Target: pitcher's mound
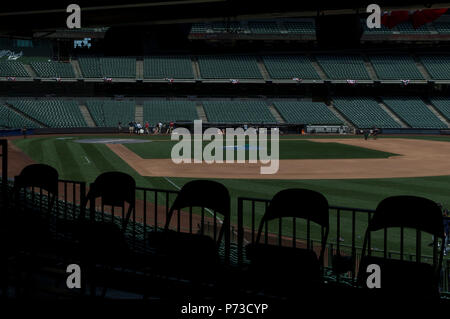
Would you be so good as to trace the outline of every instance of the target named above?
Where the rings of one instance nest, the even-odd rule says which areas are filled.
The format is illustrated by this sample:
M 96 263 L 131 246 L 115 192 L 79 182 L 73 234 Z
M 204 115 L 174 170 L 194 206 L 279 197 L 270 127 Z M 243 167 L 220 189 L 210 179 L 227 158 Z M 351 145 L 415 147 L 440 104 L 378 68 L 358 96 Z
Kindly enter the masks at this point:
M 118 139 L 108 138 L 105 138 L 101 139 L 79 139 L 74 142 L 80 143 L 97 144 L 127 144 L 142 143 L 146 143 L 151 142 L 151 140 L 139 139 Z

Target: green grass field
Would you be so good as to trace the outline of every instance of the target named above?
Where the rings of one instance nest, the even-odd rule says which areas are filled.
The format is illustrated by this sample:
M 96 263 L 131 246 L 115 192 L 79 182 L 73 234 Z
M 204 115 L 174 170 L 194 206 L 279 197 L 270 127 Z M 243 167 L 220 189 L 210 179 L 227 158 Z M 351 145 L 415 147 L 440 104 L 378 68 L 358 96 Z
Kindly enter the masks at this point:
M 336 143 L 319 143 L 310 141 L 302 140 L 285 139 L 280 141 L 279 146 L 279 159 L 337 159 L 360 158 L 387 158 L 391 156 L 395 156 L 395 154 L 347 145 Z M 155 140 L 150 143 L 124 144 L 131 150 L 143 158 L 148 159 L 170 158 L 172 148 L 178 142 L 165 140 Z M 245 158 L 249 158 L 249 149 L 244 149 L 241 151 L 245 152 Z M 194 146 L 192 142 L 191 149 L 191 156 L 193 159 Z M 270 155 L 271 144 L 268 142 L 267 149 Z M 248 142 L 242 142 L 242 146 L 251 146 Z M 202 142 L 203 149 L 209 142 Z M 224 159 L 225 155 L 224 143 L 222 147 Z M 252 148 L 257 152 L 258 148 Z
M 375 209 L 380 200 L 393 195 L 412 195 L 423 196 L 435 201 L 443 203 L 445 207 L 450 207 L 450 176 L 441 176 L 437 177 L 376 179 L 314 180 L 249 180 L 217 179 L 231 191 L 233 218 L 236 222 L 237 197 L 252 197 L 269 199 L 278 191 L 288 188 L 306 188 L 318 191 L 324 194 L 330 205 L 370 209 Z M 100 174 L 107 171 L 122 171 L 134 177 L 138 186 L 143 187 L 175 190 L 190 180 L 186 178 L 160 177 L 144 177 L 139 175 L 126 163 L 104 145 L 75 143 L 72 139 L 59 139 L 53 136 L 13 140 L 13 142 L 36 162 L 48 164 L 56 168 L 63 179 L 91 182 Z M 293 137 L 284 137 L 280 143 L 280 158 L 381 158 L 396 155 L 334 143 L 316 143 L 307 141 L 289 140 Z M 145 158 L 164 158 L 170 155 L 171 142 L 168 137 L 139 137 L 153 139 L 152 143 L 136 144 L 126 144 L 129 148 Z M 350 244 L 351 234 L 351 214 L 343 214 L 341 220 L 343 244 Z M 367 215 L 358 213 L 356 226 L 357 242 L 360 245 L 367 223 Z M 331 212 L 331 229 L 329 241 L 336 242 L 335 232 L 336 218 L 335 212 Z M 398 250 L 398 234 L 394 234 L 389 242 L 389 249 Z M 450 141 L 448 137 L 439 137 L 411 136 L 410 138 Z M 432 252 L 426 245 L 432 239 L 424 238 L 423 254 Z M 406 233 L 406 242 L 415 243 L 415 238 L 413 233 Z M 292 225 L 283 222 L 283 230 L 286 234 L 290 233 Z M 260 219 L 263 213 L 263 208 L 258 206 L 256 212 Z M 374 240 L 374 247 L 382 248 L 379 240 Z M 250 226 L 250 219 L 247 214 L 244 219 L 245 224 Z M 299 237 L 305 236 L 299 227 L 297 233 Z M 272 231 L 278 229 L 277 222 L 271 226 Z M 129 135 L 122 135 L 121 138 L 125 138 Z M 102 136 L 92 136 L 97 139 Z

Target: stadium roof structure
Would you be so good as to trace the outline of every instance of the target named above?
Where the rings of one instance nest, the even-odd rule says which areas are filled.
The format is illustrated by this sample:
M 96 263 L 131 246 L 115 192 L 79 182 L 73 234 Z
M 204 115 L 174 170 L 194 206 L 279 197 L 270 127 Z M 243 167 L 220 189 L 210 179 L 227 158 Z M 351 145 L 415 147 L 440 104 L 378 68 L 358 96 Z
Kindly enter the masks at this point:
M 274 1 L 232 0 L 138 0 L 131 3 L 127 1 L 119 0 L 102 1 L 96 0 L 80 0 L 76 2 L 82 8 L 82 26 L 86 28 L 121 25 L 133 25 L 183 23 L 192 23 L 202 21 L 219 21 L 225 18 L 231 18 L 237 20 L 245 20 L 284 17 L 299 17 L 316 16 L 320 14 L 341 14 L 364 13 L 369 2 L 358 0 L 337 2 L 333 1 L 310 2 L 285 0 Z M 21 2 L 7 2 L 2 5 L 2 11 L 0 15 L 0 33 L 11 35 L 22 32 L 65 28 L 68 14 L 65 8 L 74 1 L 68 0 L 56 2 L 44 0 L 33 3 L 28 3 L 25 8 Z M 377 1 L 383 10 L 433 8 L 449 7 L 450 3 L 428 1 L 426 7 L 422 1 L 413 0 L 397 1 L 392 0 L 388 1 Z

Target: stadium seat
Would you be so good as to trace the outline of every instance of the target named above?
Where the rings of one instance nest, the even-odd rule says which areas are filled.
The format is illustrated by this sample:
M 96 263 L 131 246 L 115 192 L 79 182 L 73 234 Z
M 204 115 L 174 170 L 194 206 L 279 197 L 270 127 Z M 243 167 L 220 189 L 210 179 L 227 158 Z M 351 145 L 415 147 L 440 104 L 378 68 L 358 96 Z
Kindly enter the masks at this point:
M 28 73 L 25 69 L 22 63 L 17 61 L 0 61 L 0 76 L 11 77 L 29 77 Z
M 415 229 L 418 237 L 423 232 L 431 234 L 435 237 L 434 245 L 437 246 L 437 238 L 441 238 L 444 246 L 444 236 L 443 217 L 440 207 L 434 202 L 425 198 L 413 196 L 395 196 L 384 199 L 379 203 L 366 231 L 358 277 L 358 285 L 364 288 L 368 289 L 368 280 L 375 284 L 377 283 L 370 278 L 372 271 L 367 271 L 367 267 L 374 264 L 380 266 L 380 289 L 372 289 L 388 297 L 411 299 L 429 299 L 438 298 L 439 294 L 438 286 L 443 257 L 443 250 L 437 255 L 437 249 L 434 249 L 433 264 L 424 263 L 420 258 L 415 261 L 404 261 L 404 254 L 403 233 L 404 229 Z M 369 244 L 369 237 L 372 232 L 385 230 L 384 243 L 386 247 L 387 231 L 393 228 L 401 228 L 400 243 L 400 259 L 388 258 L 386 249 L 384 251 L 384 257 L 373 256 Z M 416 256 L 420 256 L 420 244 L 416 244 Z
M 330 79 L 337 80 L 370 80 L 370 77 L 365 67 L 364 61 L 362 57 L 358 55 L 317 55 L 316 58 L 319 63 L 323 69 Z
M 56 128 L 81 127 L 86 127 L 88 126 L 81 112 L 78 104 L 76 101 L 63 99 L 51 99 L 47 100 L 35 99 L 30 99 L 9 99 L 7 102 L 19 110 L 31 117 L 43 123 L 49 127 Z
M 271 114 L 267 105 L 264 101 L 204 101 L 203 106 L 209 122 L 216 123 L 276 123 L 276 119 Z
M 370 60 L 379 79 L 386 80 L 422 80 L 424 79 L 422 75 L 416 66 L 414 59 L 408 55 L 374 55 L 370 56 Z
M 444 97 L 438 97 L 434 98 L 429 99 L 432 103 L 447 120 L 450 120 L 450 98 Z
M 262 79 L 262 76 L 258 68 L 256 58 L 252 56 L 200 56 L 198 59 L 201 77 L 205 79 Z
M 143 67 L 144 65 L 144 78 L 157 79 L 164 79 L 168 78 L 179 79 L 193 79 L 194 77 L 191 60 L 189 56 L 153 56 L 144 58 Z
M 144 101 L 143 106 L 143 112 L 144 122 L 149 122 L 152 126 L 159 122 L 164 123 L 168 123 L 178 121 L 191 121 L 199 119 L 196 109 L 195 102 L 191 101 L 171 100 L 162 100 L 158 100 Z
M 221 183 L 205 180 L 195 180 L 187 183 L 183 186 L 167 214 L 164 231 L 160 232 L 153 232 L 149 234 L 149 245 L 156 248 L 158 256 L 158 272 L 175 274 L 179 277 L 195 281 L 221 280 L 217 276 L 219 256 L 218 251 L 222 246 L 225 251 L 224 260 L 229 263 L 230 253 L 230 196 L 227 189 Z M 170 230 L 172 217 L 177 214 L 183 213 L 183 209 L 189 208 L 191 215 L 194 207 L 200 207 L 202 211 L 207 210 L 214 216 L 214 231 L 212 237 L 205 235 L 205 229 L 204 224 L 200 225 L 200 232 L 196 234 L 191 233 L 182 233 Z
M 247 245 L 246 250 L 247 257 L 250 261 L 248 276 L 252 285 L 269 293 L 274 293 L 279 296 L 288 296 L 292 298 L 303 293 L 314 294 L 314 290 L 320 288 L 322 275 L 324 253 L 329 230 L 329 209 L 327 200 L 321 193 L 304 189 L 287 189 L 281 191 L 274 196 L 268 206 L 265 213 L 260 222 L 255 242 Z M 319 257 L 310 246 L 310 237 L 307 238 L 307 249 L 261 243 L 263 228 L 272 220 L 280 220 L 287 217 L 306 220 L 309 226 L 310 221 L 321 227 L 321 245 Z
M 298 123 L 314 125 L 343 125 L 342 121 L 331 111 L 327 107 L 324 103 L 308 101 L 275 101 L 274 105 L 280 114 L 287 123 Z
M 99 58 L 95 57 L 83 57 L 78 59 L 83 76 L 87 78 L 101 78 L 105 77 L 112 78 L 136 78 L 136 59 L 127 57 L 103 57 Z
M 108 99 L 101 99 L 99 100 L 90 100 L 86 101 L 86 105 L 97 127 L 117 127 L 119 122 L 124 123 L 128 123 L 135 120 L 135 111 L 136 107 L 134 101 L 116 101 Z
M 406 98 L 402 97 L 396 98 L 383 98 L 384 103 L 394 112 L 407 123 L 414 128 L 446 128 L 447 126 L 440 120 L 436 116 L 431 110 L 429 110 L 423 100 L 417 97 L 410 97 Z
M 31 62 L 30 64 L 31 66 L 39 77 L 48 78 L 75 78 L 75 74 L 72 67 L 71 63 L 57 62 Z
M 444 55 L 421 55 L 420 59 L 422 63 L 430 75 L 432 79 L 439 80 L 449 80 L 450 78 L 449 71 L 450 73 L 450 56 Z
M 34 128 L 39 127 L 39 125 L 32 121 L 11 110 L 11 109 L 4 105 L 0 105 L 0 127 L 7 128 Z
M 304 79 L 315 79 L 319 80 L 320 78 L 316 71 L 312 65 L 310 60 L 307 56 L 291 55 L 273 55 L 269 56 L 263 56 L 263 61 L 269 74 L 272 79 L 291 79 L 295 78 Z
M 375 127 L 380 128 L 399 128 L 402 126 L 394 120 L 387 112 L 385 112 L 375 100 L 371 98 L 359 97 L 335 97 L 333 99 L 335 107 L 358 128 L 371 128 Z

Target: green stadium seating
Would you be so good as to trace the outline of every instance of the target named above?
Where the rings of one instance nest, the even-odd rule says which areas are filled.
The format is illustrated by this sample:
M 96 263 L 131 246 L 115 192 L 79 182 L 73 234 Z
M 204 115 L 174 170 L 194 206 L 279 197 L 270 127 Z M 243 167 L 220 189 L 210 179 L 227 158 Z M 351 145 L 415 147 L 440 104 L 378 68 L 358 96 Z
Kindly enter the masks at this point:
M 94 121 L 98 127 L 117 127 L 118 123 L 121 122 L 123 126 L 127 125 L 130 121 L 135 121 L 135 101 L 124 101 L 102 100 L 89 100 L 85 103 Z
M 307 56 L 276 55 L 272 56 L 264 56 L 263 59 L 264 64 L 271 78 L 276 79 L 291 79 L 295 77 L 302 79 L 320 79 L 320 77 L 315 70 L 310 60 Z
M 240 22 L 232 21 L 226 23 L 220 22 L 214 22 L 211 24 L 211 28 L 213 33 L 227 33 L 231 31 L 237 31 L 244 32 L 244 29 Z M 246 31 L 249 32 L 249 30 Z
M 396 26 L 396 27 L 400 33 L 405 34 L 420 34 L 422 35 L 431 34 L 432 29 L 431 24 L 427 24 L 423 25 L 418 28 L 414 28 L 414 27 L 411 22 L 407 22 L 405 23 L 401 23 Z
M 4 61 L 0 61 L 0 76 L 10 77 L 29 77 L 29 75 L 25 69 L 21 62 L 15 61 L 6 61 L 2 60 Z
M 185 121 L 183 120 L 191 121 L 199 119 L 196 109 L 195 102 L 189 101 L 180 101 L 176 100 L 172 101 L 164 100 L 153 100 L 149 101 L 145 101 L 143 104 L 143 110 L 144 122 L 148 121 L 152 127 L 159 122 L 164 123 L 168 123 L 172 121 Z
M 290 21 L 282 23 L 289 34 L 315 34 L 316 30 L 315 31 L 315 26 L 313 21 Z
M 424 79 L 422 75 L 416 66 L 415 62 L 413 58 L 407 55 L 375 55 L 370 57 L 370 60 L 379 78 L 383 80 L 420 80 Z
M 432 55 L 425 55 L 420 57 L 422 63 L 432 78 L 436 80 L 450 80 L 450 56 Z
M 280 34 L 281 32 L 279 25 L 275 22 L 269 21 L 271 22 L 249 22 L 248 25 L 252 33 L 257 34 Z
M 342 121 L 323 103 L 308 101 L 275 101 L 274 105 L 280 114 L 287 123 L 291 123 L 315 125 L 343 125 Z
M 402 126 L 394 120 L 374 99 L 357 97 L 337 97 L 333 99 L 335 107 L 349 120 L 358 128 L 373 128 L 374 126 L 378 128 L 399 128 Z
M 435 21 L 434 23 L 433 21 L 433 25 L 437 32 L 441 34 L 449 34 L 450 32 L 450 22 L 439 21 Z
M 79 105 L 76 101 L 66 100 L 55 100 L 57 99 L 47 100 L 19 99 L 7 101 L 22 112 L 52 128 L 86 127 L 88 126 L 80 110 Z
M 87 57 L 83 57 L 79 59 L 80 67 L 84 77 L 89 78 L 100 78 L 104 77 L 119 78 L 136 78 L 136 61 L 134 58 L 124 57 L 105 57 L 99 58 Z
M 24 117 L 8 108 L 7 106 L 0 104 L 0 127 L 7 128 L 24 128 L 22 127 L 33 128 L 40 127 L 39 125 L 32 121 Z
M 275 123 L 276 119 L 272 116 L 266 103 L 262 101 L 206 101 L 202 103 L 209 122 L 218 123 L 237 123 L 241 122 L 254 123 Z
M 72 67 L 71 63 L 55 62 L 31 62 L 31 66 L 39 77 L 48 78 L 53 78 L 57 77 L 64 78 L 75 78 L 75 74 Z
M 189 56 L 153 56 L 145 58 L 143 63 L 144 69 L 144 78 L 161 79 L 167 78 L 182 79 L 193 79 L 194 77 L 191 60 Z
M 419 98 L 409 97 L 407 98 L 400 97 L 396 98 L 383 98 L 384 102 L 388 107 L 413 128 L 446 128 L 445 124 L 437 118 L 433 112 L 427 108 L 426 104 Z
M 207 79 L 261 79 L 262 76 L 258 68 L 256 59 L 252 56 L 202 56 L 198 58 L 199 69 L 200 68 L 201 77 Z
M 450 120 L 450 98 L 444 97 L 440 97 L 438 98 L 432 98 L 430 99 L 432 103 L 440 112 L 446 119 Z
M 191 33 L 199 33 L 201 34 L 206 33 L 206 27 L 204 23 L 194 23 L 191 28 Z
M 316 55 L 317 60 L 322 67 L 324 71 L 329 77 L 330 79 L 339 80 L 370 80 L 370 77 L 365 67 L 364 61 L 362 57 L 358 55 Z

